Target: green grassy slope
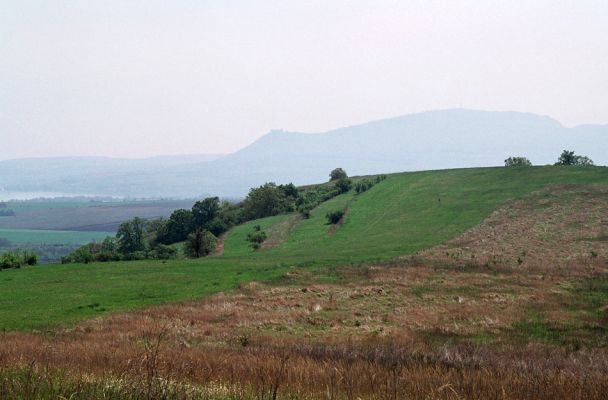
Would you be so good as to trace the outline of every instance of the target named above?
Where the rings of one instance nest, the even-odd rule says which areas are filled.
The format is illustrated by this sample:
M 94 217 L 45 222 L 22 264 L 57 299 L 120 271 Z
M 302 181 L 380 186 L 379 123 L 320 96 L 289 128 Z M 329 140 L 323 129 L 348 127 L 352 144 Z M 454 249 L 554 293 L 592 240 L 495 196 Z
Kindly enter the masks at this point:
M 334 198 L 315 209 L 310 218 L 295 225 L 285 243 L 273 249 L 253 253 L 244 239 L 257 223 L 266 228 L 288 217 L 280 216 L 251 222 L 234 228 L 227 239 L 224 256 L 188 261 L 157 262 L 153 261 L 89 265 L 44 266 L 15 271 L 0 271 L 0 329 L 30 329 L 77 320 L 108 311 L 132 308 L 153 303 L 198 297 L 233 287 L 236 283 L 256 279 L 267 279 L 278 276 L 292 266 L 333 265 L 389 259 L 401 254 L 410 253 L 442 242 L 477 224 L 505 201 L 521 196 L 548 184 L 571 183 L 591 183 L 608 184 L 608 168 L 592 167 L 536 167 L 532 168 L 487 168 L 421 172 L 392 175 L 362 195 L 356 196 L 351 192 Z M 326 212 L 346 208 L 350 209 L 343 225 L 333 234 L 329 234 L 325 219 Z

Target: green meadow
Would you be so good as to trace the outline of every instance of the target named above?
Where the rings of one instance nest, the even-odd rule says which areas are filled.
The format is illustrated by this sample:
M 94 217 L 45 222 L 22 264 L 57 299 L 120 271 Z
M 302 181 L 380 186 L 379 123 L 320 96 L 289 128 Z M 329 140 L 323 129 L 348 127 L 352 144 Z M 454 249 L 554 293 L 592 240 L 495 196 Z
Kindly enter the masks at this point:
M 43 329 L 114 311 L 132 309 L 152 304 L 196 298 L 233 288 L 244 281 L 274 279 L 293 268 L 304 268 L 385 261 L 441 243 L 476 225 L 502 204 L 550 184 L 608 184 L 608 167 L 554 167 L 544 167 L 463 169 L 394 174 L 364 193 L 357 195 L 352 191 L 329 200 L 312 211 L 310 219 L 301 219 L 291 228 L 285 242 L 274 248 L 253 252 L 244 238 L 258 225 L 267 230 L 293 215 L 275 216 L 237 226 L 228 234 L 223 255 L 195 260 L 146 261 L 77 265 L 46 265 L 0 272 L 0 329 L 9 330 Z M 348 210 L 343 222 L 334 230 L 327 224 L 325 214 L 336 210 Z

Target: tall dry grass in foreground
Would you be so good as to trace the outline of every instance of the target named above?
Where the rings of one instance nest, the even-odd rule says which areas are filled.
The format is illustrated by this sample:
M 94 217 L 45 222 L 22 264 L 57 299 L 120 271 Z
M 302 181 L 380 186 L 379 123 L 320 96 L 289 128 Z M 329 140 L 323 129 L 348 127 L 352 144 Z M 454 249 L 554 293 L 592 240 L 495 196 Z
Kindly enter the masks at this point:
M 604 399 L 608 390 L 608 357 L 605 351 L 584 351 L 572 352 L 540 345 L 516 346 L 476 345 L 469 344 L 445 345 L 434 351 L 412 340 L 376 339 L 353 342 L 347 340 L 319 343 L 259 338 L 255 343 L 239 348 L 204 347 L 187 350 L 168 346 L 163 342 L 163 332 L 157 332 L 131 347 L 85 349 L 58 343 L 46 348 L 36 337 L 23 337 L 4 335 L 0 361 L 5 366 L 0 373 L 0 398 L 7 398 L 117 398 L 173 399 L 192 398 L 226 399 L 235 398 L 268 399 L 355 399 L 359 398 L 376 399 Z M 23 349 L 28 345 L 42 350 L 38 356 L 23 357 Z M 11 349 L 20 348 L 20 356 Z

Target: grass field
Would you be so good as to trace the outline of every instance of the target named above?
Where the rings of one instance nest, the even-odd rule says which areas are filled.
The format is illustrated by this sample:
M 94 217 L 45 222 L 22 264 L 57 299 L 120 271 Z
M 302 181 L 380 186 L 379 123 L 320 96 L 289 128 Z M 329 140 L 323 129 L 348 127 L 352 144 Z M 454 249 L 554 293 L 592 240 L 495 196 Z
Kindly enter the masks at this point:
M 501 204 L 549 184 L 564 183 L 593 183 L 608 184 L 608 168 L 536 167 L 532 168 L 482 168 L 395 174 L 363 194 L 356 196 L 351 192 L 330 200 L 313 211 L 310 219 L 302 220 L 293 226 L 286 241 L 278 247 L 254 253 L 244 239 L 257 223 L 265 228 L 282 222 L 292 216 L 280 216 L 248 223 L 235 228 L 228 237 L 223 256 L 198 260 L 157 262 L 151 261 L 88 265 L 42 266 L 16 271 L 1 271 L 0 276 L 0 327 L 6 330 L 40 329 L 79 320 L 111 311 L 131 309 L 151 304 L 199 297 L 232 288 L 241 282 L 276 278 L 295 267 L 332 266 L 391 260 L 400 255 L 412 253 L 446 241 L 479 223 Z M 325 213 L 338 209 L 348 209 L 344 223 L 333 232 L 326 223 Z
M 68 231 L 40 230 L 16 229 L 0 229 L 0 238 L 4 238 L 15 244 L 55 244 L 80 245 L 88 243 L 92 241 L 102 241 L 105 237 L 114 235 L 114 232 L 98 232 L 92 231 L 88 232 Z

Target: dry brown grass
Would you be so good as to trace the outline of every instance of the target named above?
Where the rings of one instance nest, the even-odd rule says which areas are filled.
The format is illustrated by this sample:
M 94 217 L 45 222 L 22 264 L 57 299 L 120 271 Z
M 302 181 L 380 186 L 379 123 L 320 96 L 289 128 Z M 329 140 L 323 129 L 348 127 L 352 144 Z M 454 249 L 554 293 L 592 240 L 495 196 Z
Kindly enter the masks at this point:
M 608 187 L 601 185 L 561 185 L 547 187 L 522 199 L 514 201 L 500 208 L 481 224 L 462 235 L 444 244 L 420 253 L 419 256 L 430 262 L 443 265 L 480 266 L 495 267 L 513 267 L 522 270 L 546 272 L 554 276 L 559 274 L 567 276 L 578 275 L 587 276 L 590 271 L 607 272 L 608 245 L 605 238 L 608 225 Z
M 578 290 L 606 278 L 608 243 L 601 237 L 608 213 L 608 192 L 604 187 L 565 187 L 547 189 L 502 208 L 479 226 L 447 244 L 388 264 L 312 271 L 294 270 L 275 284 L 251 283 L 232 291 L 196 301 L 164 305 L 83 322 L 75 327 L 37 334 L 9 333 L 0 334 L 0 367 L 31 365 L 65 371 L 72 380 L 119 378 L 129 382 L 140 382 L 148 398 L 162 398 L 157 382 L 177 382 L 197 385 L 199 397 L 217 398 L 442 399 L 552 399 L 560 398 L 603 399 L 608 391 L 608 353 L 606 339 L 608 312 L 596 309 L 596 301 L 606 298 L 594 287 Z

